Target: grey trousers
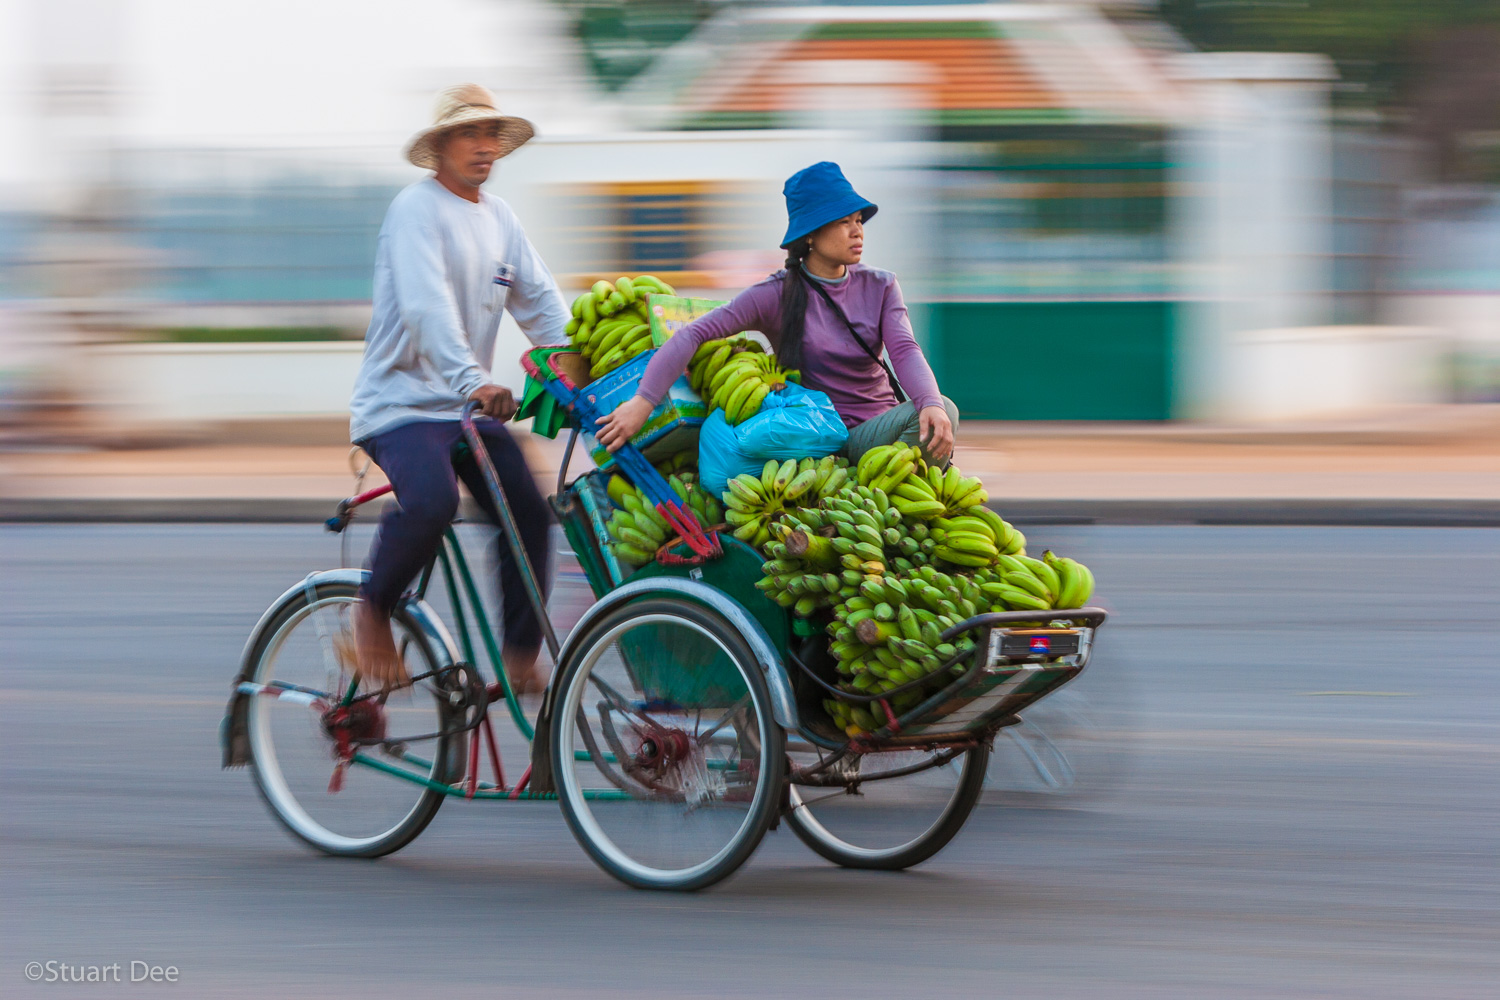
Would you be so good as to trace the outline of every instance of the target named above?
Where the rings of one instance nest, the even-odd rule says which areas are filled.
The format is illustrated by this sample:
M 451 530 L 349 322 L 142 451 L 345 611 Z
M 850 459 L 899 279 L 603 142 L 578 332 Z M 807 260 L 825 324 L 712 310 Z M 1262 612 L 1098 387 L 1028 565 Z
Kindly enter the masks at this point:
M 906 401 L 885 412 L 849 429 L 849 437 L 841 453 L 853 464 L 867 451 L 878 446 L 902 442 L 913 445 L 919 445 L 919 414 L 912 402 Z M 952 401 L 943 395 L 941 402 L 948 414 L 956 435 L 959 425 L 959 413 Z

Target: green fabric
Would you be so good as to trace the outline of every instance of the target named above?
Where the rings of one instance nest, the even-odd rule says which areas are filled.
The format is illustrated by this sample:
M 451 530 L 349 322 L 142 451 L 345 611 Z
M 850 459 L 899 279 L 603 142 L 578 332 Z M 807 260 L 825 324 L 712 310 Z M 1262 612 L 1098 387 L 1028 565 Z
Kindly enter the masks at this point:
M 879 415 L 849 429 L 849 436 L 841 453 L 852 463 L 856 463 L 864 453 L 876 447 L 901 442 L 911 445 L 920 445 L 920 427 L 919 416 L 912 401 L 905 401 Z M 946 396 L 941 396 L 941 401 L 951 420 L 956 437 L 959 425 L 959 416 L 957 408 Z
M 789 622 L 792 616 L 753 585 L 763 575 L 761 568 L 764 559 L 754 548 L 727 535 L 720 535 L 723 553 L 720 558 L 708 560 L 699 566 L 665 566 L 656 562 L 649 563 L 630 577 L 631 581 L 661 577 L 688 577 L 693 576 L 723 592 L 736 601 L 759 623 L 774 648 L 783 655 L 789 647 Z M 676 554 L 686 556 L 693 554 L 686 544 L 680 544 L 669 550 Z
M 569 415 L 555 396 L 546 389 L 543 381 L 539 381 L 528 373 L 523 390 L 523 397 L 515 419 L 533 418 L 533 432 L 554 439 L 558 432 L 569 425 Z M 572 349 L 565 347 L 534 350 L 531 356 L 543 373 L 546 374 L 545 360 L 558 351 Z

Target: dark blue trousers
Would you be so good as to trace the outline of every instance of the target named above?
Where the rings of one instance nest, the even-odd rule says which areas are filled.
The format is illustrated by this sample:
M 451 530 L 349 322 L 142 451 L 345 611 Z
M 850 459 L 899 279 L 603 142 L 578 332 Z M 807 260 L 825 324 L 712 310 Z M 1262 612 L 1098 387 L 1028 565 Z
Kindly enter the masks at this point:
M 409 585 L 435 555 L 459 505 L 459 478 L 493 524 L 499 517 L 479 469 L 472 456 L 456 463 L 452 453 L 462 438 L 460 423 L 456 421 L 414 421 L 358 442 L 391 481 L 397 501 L 383 514 L 367 565 L 371 574 L 362 594 L 375 607 L 389 614 Z M 525 549 L 537 573 L 544 594 L 549 592 L 549 507 L 538 490 L 521 451 L 503 423 L 480 417 L 475 424 L 496 468 Z M 529 650 L 540 646 L 542 632 L 506 539 L 498 533 L 495 540 L 505 646 Z

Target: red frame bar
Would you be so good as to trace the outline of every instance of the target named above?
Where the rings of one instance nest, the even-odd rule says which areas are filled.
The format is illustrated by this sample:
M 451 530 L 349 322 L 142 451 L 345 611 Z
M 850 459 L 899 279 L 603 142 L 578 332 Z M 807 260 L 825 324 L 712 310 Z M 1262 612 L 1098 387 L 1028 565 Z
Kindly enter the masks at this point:
M 479 777 L 479 751 L 480 735 L 476 730 L 470 738 L 468 750 L 467 772 L 465 779 L 465 795 L 466 799 L 472 799 L 477 789 Z
M 502 765 L 489 717 L 487 710 L 481 724 L 481 729 L 485 740 L 489 758 L 496 777 L 496 787 L 500 790 L 505 790 L 506 786 Z
M 382 486 L 374 488 L 346 499 L 343 503 L 344 510 L 352 509 L 393 491 L 393 487 L 389 483 Z

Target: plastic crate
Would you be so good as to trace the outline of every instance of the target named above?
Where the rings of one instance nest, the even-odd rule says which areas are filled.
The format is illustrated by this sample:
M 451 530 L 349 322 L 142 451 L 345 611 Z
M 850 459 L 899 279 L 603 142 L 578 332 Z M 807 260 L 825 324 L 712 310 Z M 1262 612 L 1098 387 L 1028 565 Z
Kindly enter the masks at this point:
M 641 431 L 613 454 L 599 448 L 592 433 L 598 421 L 634 393 L 652 353 L 647 351 L 622 367 L 591 381 L 584 357 L 573 350 L 535 349 L 522 356 L 522 363 L 530 378 L 538 382 L 566 408 L 575 427 L 582 431 L 596 464 L 604 471 L 616 467 L 632 482 L 693 551 L 696 559 L 717 557 L 721 551 L 716 533 L 706 533 L 690 510 L 684 508 L 675 492 L 653 465 L 653 455 L 665 456 L 690 447 L 694 448 L 706 408 L 681 377 Z
M 630 442 L 653 464 L 683 450 L 696 450 L 699 431 L 708 414 L 708 407 L 691 387 L 684 374 L 670 386 L 666 395 Z M 606 415 L 634 396 L 651 358 L 655 355 L 655 349 L 646 351 L 586 386 L 580 397 L 601 416 Z M 585 446 L 598 467 L 607 471 L 615 466 L 615 456 L 599 445 L 591 432 L 583 434 Z
M 618 368 L 596 379 L 589 378 L 587 361 L 577 351 L 558 351 L 538 358 L 533 351 L 523 357 L 523 366 L 570 410 L 577 414 L 584 432 L 583 439 L 590 456 L 599 468 L 608 471 L 616 466 L 616 457 L 598 444 L 590 429 L 593 423 L 635 395 L 647 366 L 656 352 L 652 349 L 642 353 Z M 667 394 L 630 442 L 648 461 L 655 462 L 681 451 L 696 448 L 699 429 L 708 415 L 708 408 L 683 375 L 670 386 Z
M 648 308 L 648 318 L 653 345 L 659 348 L 680 329 L 698 318 L 727 303 L 727 301 L 652 294 L 647 296 Z

